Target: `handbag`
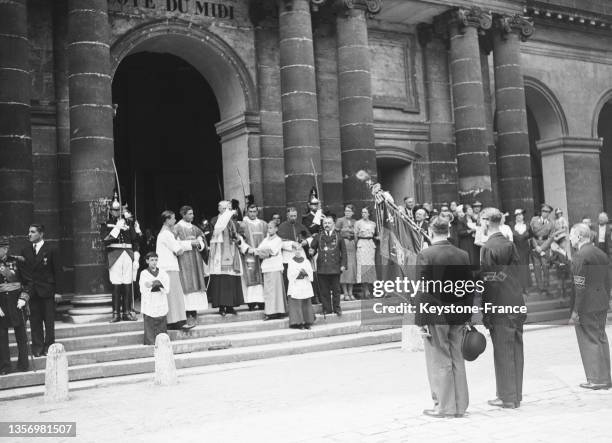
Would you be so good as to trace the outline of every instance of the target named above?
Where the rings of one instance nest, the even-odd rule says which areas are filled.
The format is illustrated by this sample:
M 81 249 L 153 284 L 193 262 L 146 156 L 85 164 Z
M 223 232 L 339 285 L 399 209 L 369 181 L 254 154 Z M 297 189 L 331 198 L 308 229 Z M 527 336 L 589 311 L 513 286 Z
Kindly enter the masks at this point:
M 476 329 L 476 327 L 472 325 L 467 325 L 464 330 L 461 349 L 463 357 L 467 361 L 474 361 L 479 355 L 483 353 L 486 348 L 486 339 L 484 335 Z

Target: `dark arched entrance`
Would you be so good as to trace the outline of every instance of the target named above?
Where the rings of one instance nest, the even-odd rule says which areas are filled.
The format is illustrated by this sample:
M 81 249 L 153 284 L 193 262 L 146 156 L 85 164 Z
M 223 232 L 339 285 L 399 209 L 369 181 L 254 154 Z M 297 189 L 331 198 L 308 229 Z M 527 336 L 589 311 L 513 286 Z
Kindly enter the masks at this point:
M 601 149 L 600 160 L 604 210 L 609 213 L 612 211 L 612 104 L 608 101 L 602 108 L 600 112 L 597 124 L 597 136 L 603 138 L 603 145 Z
M 534 205 L 536 212 L 539 211 L 541 204 L 545 202 L 544 191 L 544 187 L 542 167 L 542 157 L 536 143 L 540 138 L 539 128 L 535 119 L 529 107 L 527 107 L 527 115 L 531 165 L 532 184 Z
M 221 147 L 215 126 L 220 119 L 219 107 L 214 92 L 199 71 L 181 58 L 167 53 L 139 52 L 123 58 L 116 71 L 113 80 L 113 102 L 116 106 L 115 127 L 115 157 L 122 188 L 123 198 L 136 213 L 143 229 L 148 228 L 159 229 L 159 214 L 166 209 L 177 211 L 183 205 L 188 204 L 194 207 L 196 218 L 210 217 L 216 214 L 217 203 L 222 197 L 222 160 Z

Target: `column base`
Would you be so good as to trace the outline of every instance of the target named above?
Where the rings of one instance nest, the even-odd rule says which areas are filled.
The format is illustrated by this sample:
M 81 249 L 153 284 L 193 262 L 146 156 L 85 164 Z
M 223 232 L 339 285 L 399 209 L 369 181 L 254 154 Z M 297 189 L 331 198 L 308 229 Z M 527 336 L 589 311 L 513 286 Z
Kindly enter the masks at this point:
M 67 322 L 76 324 L 91 323 L 105 321 L 112 319 L 112 294 L 92 294 L 90 295 L 75 295 L 71 300 L 73 307 L 68 310 L 66 318 Z

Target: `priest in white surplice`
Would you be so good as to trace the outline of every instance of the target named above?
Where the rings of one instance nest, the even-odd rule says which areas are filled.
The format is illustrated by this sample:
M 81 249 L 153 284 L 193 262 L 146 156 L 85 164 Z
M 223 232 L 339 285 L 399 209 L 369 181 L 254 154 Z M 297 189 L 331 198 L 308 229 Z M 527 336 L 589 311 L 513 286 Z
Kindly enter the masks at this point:
M 244 218 L 241 224 L 241 230 L 246 244 L 241 245 L 241 249 L 243 253 L 243 289 L 246 288 L 245 293 L 245 301 L 248 305 L 250 311 L 258 307 L 262 309 L 264 304 L 263 285 L 263 276 L 261 270 L 261 259 L 257 255 L 248 252 L 248 247 L 257 248 L 263 240 L 267 234 L 267 223 L 258 218 L 258 209 L 256 205 L 252 204 L 247 207 L 247 217 Z
M 227 313 L 236 314 L 234 308 L 244 303 L 241 277 L 242 273 L 242 260 L 239 249 L 240 239 L 236 224 L 232 219 L 235 211 L 231 210 L 229 201 L 221 201 L 218 206 L 219 214 L 211 220 L 211 224 L 214 228 L 210 244 L 209 264 L 210 280 L 209 289 L 210 299 L 214 308 L 219 308 L 219 314 L 223 316 Z
M 193 209 L 189 206 L 184 206 L 179 210 L 182 218 L 174 227 L 174 232 L 178 240 L 190 242 L 197 247 L 186 251 L 178 257 L 181 283 L 185 298 L 185 307 L 187 315 L 187 323 L 189 326 L 197 324 L 197 311 L 208 308 L 206 289 L 204 262 L 201 253 L 206 247 L 204 233 L 196 226 L 192 224 L 194 217 Z

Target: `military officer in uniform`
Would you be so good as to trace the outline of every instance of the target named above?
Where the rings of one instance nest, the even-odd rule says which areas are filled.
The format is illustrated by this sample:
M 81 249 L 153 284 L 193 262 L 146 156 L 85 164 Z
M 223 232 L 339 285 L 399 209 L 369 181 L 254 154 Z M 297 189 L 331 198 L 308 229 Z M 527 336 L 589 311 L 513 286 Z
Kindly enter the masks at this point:
M 572 269 L 575 291 L 572 303 L 571 323 L 574 323 L 581 357 L 586 375 L 587 382 L 579 385 L 583 388 L 596 390 L 612 388 L 609 342 L 605 331 L 610 289 L 610 285 L 608 269 L 610 261 L 606 253 L 593 244 L 590 239 L 590 228 L 582 223 L 573 226 L 570 232 L 570 243 L 575 249 L 572 258 Z
M 9 348 L 9 328 L 13 327 L 18 348 L 18 357 L 17 370 L 22 371 L 29 371 L 27 343 L 24 309 L 29 299 L 27 288 L 21 285 L 21 277 L 17 257 L 8 255 L 9 247 L 8 237 L 0 237 L 0 375 L 6 375 L 12 371 Z
M 554 232 L 554 223 L 548 218 L 553 208 L 547 204 L 542 204 L 541 209 L 541 215 L 533 217 L 530 222 L 530 227 L 533 234 L 531 241 L 531 254 L 534 265 L 534 270 L 537 286 L 540 291 L 547 292 L 549 284 L 550 250 L 550 245 L 552 242 L 552 235 Z
M 341 291 L 340 284 L 340 273 L 345 270 L 347 265 L 347 254 L 345 245 L 339 233 L 334 229 L 335 225 L 332 217 L 325 217 L 323 220 L 323 231 L 313 238 L 310 247 L 310 255 L 318 253 L 316 262 L 320 293 L 319 295 L 323 308 L 325 314 L 335 313 L 341 317 L 340 298 Z
M 102 238 L 107 250 L 110 281 L 113 287 L 112 297 L 113 309 L 113 317 L 110 322 L 117 322 L 121 320 L 136 321 L 135 317 L 132 313 L 132 289 L 133 277 L 137 271 L 137 265 L 139 261 L 139 245 L 138 236 L 135 230 L 134 224 L 128 222 L 121 214 L 121 206 L 116 195 L 111 204 L 109 218 L 102 228 Z M 121 309 L 123 309 L 123 314 L 121 317 Z
M 320 201 L 315 197 L 311 197 L 309 204 L 309 211 L 302 219 L 302 224 L 307 227 L 310 234 L 314 236 L 318 234 L 321 230 L 321 226 L 323 218 L 323 214 L 322 210 L 320 206 Z
M 523 369 L 524 364 L 523 345 L 523 325 L 526 319 L 522 287 L 518 278 L 519 264 L 519 256 L 514 243 L 506 238 L 500 231 L 503 215 L 497 208 L 486 208 L 481 218 L 488 238 L 481 250 L 481 264 L 482 278 L 485 283 L 485 290 L 482 297 L 483 313 L 483 323 L 490 331 L 494 352 L 494 359 L 497 393 L 497 398 L 488 402 L 490 405 L 506 408 L 518 408 L 522 399 Z M 492 312 L 494 308 L 501 308 L 505 312 Z M 507 312 L 508 306 L 512 312 Z

